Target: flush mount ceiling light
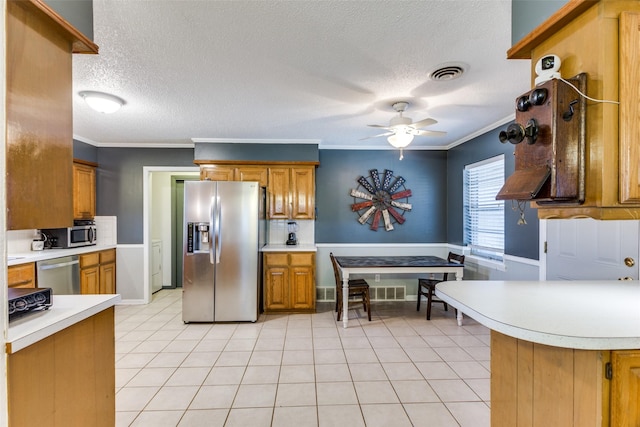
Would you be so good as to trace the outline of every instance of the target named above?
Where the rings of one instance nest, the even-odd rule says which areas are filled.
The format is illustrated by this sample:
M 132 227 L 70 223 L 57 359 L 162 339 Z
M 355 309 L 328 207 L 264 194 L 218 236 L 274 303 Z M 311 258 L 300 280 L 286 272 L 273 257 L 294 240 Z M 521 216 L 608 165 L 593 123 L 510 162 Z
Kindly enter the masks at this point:
M 125 104 L 124 100 L 116 96 L 102 92 L 92 91 L 81 91 L 79 94 L 91 108 L 98 112 L 108 114 L 113 113 L 120 109 Z
M 400 101 L 392 104 L 392 108 L 398 113 L 398 116 L 392 118 L 388 126 L 380 125 L 368 125 L 368 126 L 385 129 L 387 132 L 363 139 L 373 138 L 383 136 L 388 136 L 387 140 L 392 146 L 401 150 L 400 158 L 402 161 L 403 155 L 403 148 L 407 147 L 413 140 L 415 136 L 435 136 L 447 134 L 445 132 L 437 131 L 421 130 L 420 128 L 437 123 L 437 121 L 431 118 L 428 118 L 415 122 L 410 118 L 402 116 L 408 106 L 408 102 Z

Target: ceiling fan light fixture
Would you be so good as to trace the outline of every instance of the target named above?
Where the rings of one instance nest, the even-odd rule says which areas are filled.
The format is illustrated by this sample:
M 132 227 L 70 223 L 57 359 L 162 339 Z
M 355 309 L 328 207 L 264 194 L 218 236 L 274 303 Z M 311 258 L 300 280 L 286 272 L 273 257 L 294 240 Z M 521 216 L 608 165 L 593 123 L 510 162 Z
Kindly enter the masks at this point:
M 388 142 L 395 148 L 402 148 L 406 147 L 413 141 L 414 135 L 407 133 L 396 133 L 392 135 L 387 138 Z
M 101 113 L 110 114 L 117 111 L 125 104 L 124 100 L 116 96 L 102 92 L 92 91 L 82 91 L 78 93 L 92 109 Z

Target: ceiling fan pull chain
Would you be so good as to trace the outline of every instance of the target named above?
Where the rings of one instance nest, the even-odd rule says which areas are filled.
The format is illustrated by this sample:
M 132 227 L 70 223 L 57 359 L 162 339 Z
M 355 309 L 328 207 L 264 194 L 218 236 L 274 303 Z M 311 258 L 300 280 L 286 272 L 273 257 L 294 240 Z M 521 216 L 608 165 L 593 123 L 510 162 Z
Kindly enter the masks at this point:
M 403 155 L 403 148 L 400 148 L 400 155 L 399 160 L 403 160 L 404 156 Z

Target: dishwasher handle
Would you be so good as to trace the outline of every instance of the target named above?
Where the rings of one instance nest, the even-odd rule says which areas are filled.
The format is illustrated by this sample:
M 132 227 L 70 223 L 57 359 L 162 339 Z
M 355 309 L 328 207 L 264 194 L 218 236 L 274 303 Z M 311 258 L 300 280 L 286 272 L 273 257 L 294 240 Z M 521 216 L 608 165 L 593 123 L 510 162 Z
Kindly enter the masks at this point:
M 79 264 L 79 260 L 74 260 L 72 261 L 54 264 L 50 264 L 40 265 L 39 268 L 41 270 L 48 270 L 58 268 L 60 268 L 72 265 Z

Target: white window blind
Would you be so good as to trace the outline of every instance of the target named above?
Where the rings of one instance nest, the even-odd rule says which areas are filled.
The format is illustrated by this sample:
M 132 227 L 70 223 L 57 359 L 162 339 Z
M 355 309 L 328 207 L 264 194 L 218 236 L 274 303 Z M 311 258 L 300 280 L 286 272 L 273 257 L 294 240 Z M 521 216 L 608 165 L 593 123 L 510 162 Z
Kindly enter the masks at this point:
M 464 243 L 471 247 L 471 253 L 488 258 L 502 260 L 504 252 L 504 201 L 494 199 L 504 183 L 504 156 L 500 155 L 486 160 L 465 166 L 464 175 Z

